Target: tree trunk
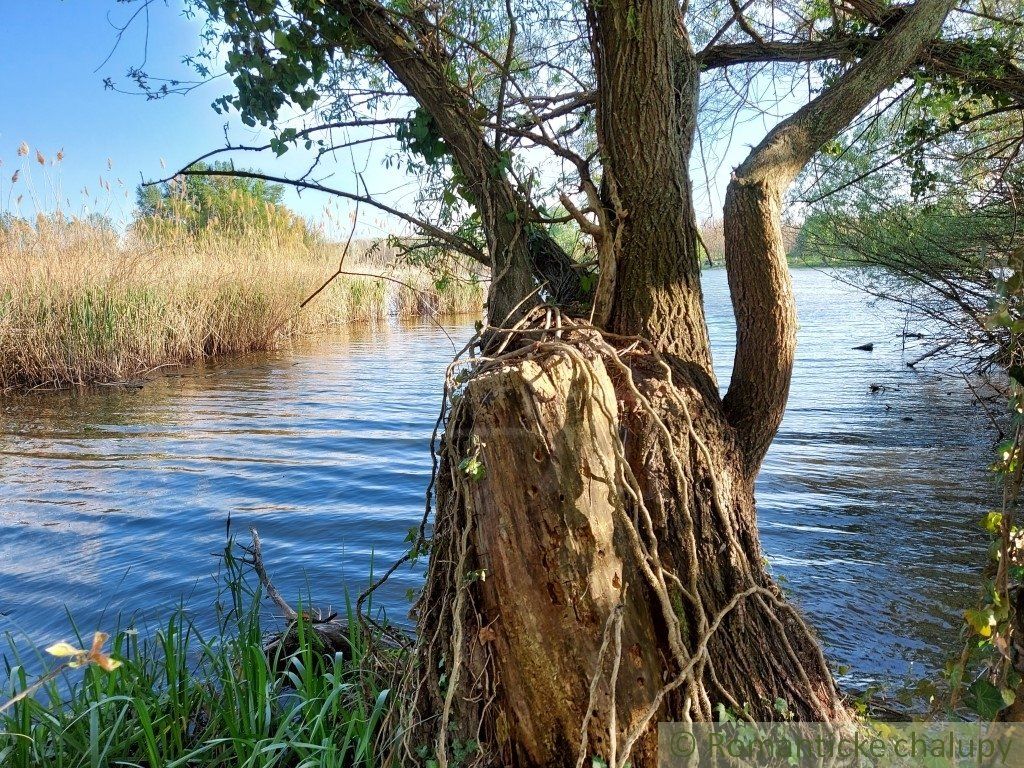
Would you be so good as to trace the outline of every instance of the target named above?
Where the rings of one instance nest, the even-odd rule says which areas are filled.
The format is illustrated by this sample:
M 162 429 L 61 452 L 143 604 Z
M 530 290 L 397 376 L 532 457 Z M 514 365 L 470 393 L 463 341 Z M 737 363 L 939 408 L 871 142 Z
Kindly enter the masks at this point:
M 788 717 L 844 723 L 849 717 L 815 638 L 766 573 L 759 544 L 753 490 L 755 477 L 784 411 L 793 362 L 795 318 L 779 223 L 782 195 L 805 163 L 916 60 L 925 42 L 937 33 L 954 0 L 920 0 L 880 43 L 810 103 L 779 124 L 735 172 L 726 203 L 727 264 L 738 329 L 735 372 L 724 404 L 715 384 L 701 293 L 688 165 L 697 104 L 698 68 L 676 0 L 605 0 L 588 5 L 597 88 L 597 134 L 603 177 L 602 239 L 614 257 L 598 295 L 611 294 L 605 333 L 571 326 L 552 309 L 530 310 L 519 332 L 489 336 L 489 357 L 475 363 L 446 424 L 426 588 L 418 605 L 418 644 L 403 698 L 402 761 L 450 765 L 579 766 L 597 756 L 616 768 L 655 766 L 657 721 L 712 720 L 720 705 L 760 721 Z M 517 244 L 482 210 L 494 257 Z
M 445 437 L 438 489 L 438 509 L 427 586 L 418 608 L 421 643 L 413 679 L 408 741 L 411 755 L 436 758 L 440 765 L 570 766 L 597 756 L 612 765 L 655 766 L 657 721 L 713 718 L 718 704 L 767 720 L 779 717 L 778 699 L 799 719 L 841 721 L 848 717 L 814 637 L 767 576 L 758 542 L 752 489 L 716 390 L 690 366 L 649 353 L 618 354 L 598 333 L 588 331 L 526 344 L 504 363 L 480 368 L 452 410 Z
M 664 0 L 639 5 L 625 0 L 609 0 L 593 6 L 591 22 L 597 80 L 598 140 L 602 150 L 603 186 L 613 230 L 608 236 L 615 244 L 615 268 L 613 298 L 608 327 L 619 334 L 641 336 L 661 350 L 695 362 L 713 378 L 709 341 L 704 319 L 699 260 L 689 167 L 695 127 L 699 70 L 676 2 Z

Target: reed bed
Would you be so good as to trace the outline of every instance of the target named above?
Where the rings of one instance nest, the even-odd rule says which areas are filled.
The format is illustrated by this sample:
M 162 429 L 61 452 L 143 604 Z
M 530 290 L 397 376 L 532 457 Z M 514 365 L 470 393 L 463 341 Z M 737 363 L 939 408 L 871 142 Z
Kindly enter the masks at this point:
M 427 272 L 397 265 L 387 250 L 354 242 L 344 268 L 362 275 L 340 275 L 301 311 L 298 305 L 337 270 L 343 246 L 266 231 L 255 233 L 163 231 L 156 236 L 130 232 L 127 236 L 83 220 L 48 219 L 0 227 L 0 389 L 51 388 L 127 379 L 159 366 L 186 363 L 208 356 L 269 349 L 296 335 L 322 332 L 343 324 L 384 318 L 480 312 L 484 292 L 479 282 L 453 279 L 437 285 Z

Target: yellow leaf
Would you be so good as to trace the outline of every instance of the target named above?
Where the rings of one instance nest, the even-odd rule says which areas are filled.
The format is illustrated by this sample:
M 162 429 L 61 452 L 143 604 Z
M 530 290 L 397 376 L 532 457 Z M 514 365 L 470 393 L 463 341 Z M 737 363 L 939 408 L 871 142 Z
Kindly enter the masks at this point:
M 977 610 L 969 610 L 965 611 L 964 616 L 966 621 L 977 634 L 984 638 L 990 637 L 997 624 L 996 618 L 991 608 L 984 608 Z
M 112 672 L 120 667 L 123 663 L 108 656 L 102 656 L 95 659 L 95 663 L 102 669 L 107 672 Z
M 102 648 L 109 636 L 105 633 L 101 632 L 95 632 L 91 649 L 90 654 L 99 654 L 102 650 Z
M 76 648 L 70 644 L 65 642 L 60 642 L 50 646 L 45 649 L 48 654 L 58 657 L 69 657 L 85 655 L 85 651 Z

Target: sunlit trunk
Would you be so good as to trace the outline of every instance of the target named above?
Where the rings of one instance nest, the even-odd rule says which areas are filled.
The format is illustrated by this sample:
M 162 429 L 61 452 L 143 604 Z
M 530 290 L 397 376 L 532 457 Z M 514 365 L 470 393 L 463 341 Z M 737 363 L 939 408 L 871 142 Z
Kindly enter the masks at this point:
M 406 756 L 452 765 L 469 758 L 488 765 L 573 766 L 598 757 L 615 766 L 655 766 L 655 723 L 667 720 L 711 720 L 720 706 L 766 721 L 784 716 L 844 723 L 849 717 L 815 637 L 766 574 L 759 544 L 753 492 L 755 477 L 784 412 L 795 351 L 795 313 L 781 236 L 781 196 L 804 164 L 910 64 L 947 15 L 953 0 L 921 0 L 877 47 L 829 89 L 774 129 L 734 173 L 725 210 L 727 265 L 738 330 L 735 369 L 724 404 L 715 383 L 702 300 L 689 167 L 697 104 L 698 66 L 675 0 L 604 0 L 588 8 L 596 78 L 597 137 L 602 167 L 602 249 L 615 260 L 599 293 L 613 296 L 602 330 L 578 329 L 543 312 L 500 347 L 498 360 L 478 364 L 448 417 L 437 489 L 437 510 L 426 589 L 418 607 L 418 654 L 405 686 L 412 702 L 404 716 Z
M 848 717 L 814 637 L 766 574 L 758 541 L 752 490 L 732 428 L 726 423 L 717 391 L 690 366 L 648 354 L 619 354 L 592 332 L 527 348 L 522 359 L 477 374 L 453 409 L 447 430 L 438 488 L 438 513 L 426 590 L 418 608 L 421 643 L 416 669 L 415 743 L 429 746 L 430 756 L 451 764 L 454 754 L 480 739 L 484 765 L 575 766 L 581 756 L 642 767 L 656 765 L 656 722 L 667 720 L 711 720 L 719 705 L 766 720 L 780 717 L 779 700 L 799 719 L 838 721 Z

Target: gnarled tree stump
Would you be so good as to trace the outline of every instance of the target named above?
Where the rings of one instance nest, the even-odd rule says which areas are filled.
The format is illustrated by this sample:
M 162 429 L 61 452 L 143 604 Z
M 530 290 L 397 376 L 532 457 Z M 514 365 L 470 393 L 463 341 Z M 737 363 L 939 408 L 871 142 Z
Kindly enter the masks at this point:
M 415 703 L 408 719 L 410 754 L 450 763 L 567 767 L 598 755 L 612 765 L 655 766 L 657 721 L 711 718 L 719 704 L 760 719 L 778 718 L 777 699 L 800 719 L 840 721 L 848 717 L 814 637 L 767 576 L 758 542 L 753 497 L 714 385 L 687 366 L 638 352 L 618 355 L 598 334 L 577 332 L 572 341 L 539 342 L 507 365 L 484 367 L 469 382 L 451 411 L 438 478 L 437 516 L 426 588 L 419 605 L 419 643 L 410 688 Z

